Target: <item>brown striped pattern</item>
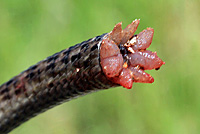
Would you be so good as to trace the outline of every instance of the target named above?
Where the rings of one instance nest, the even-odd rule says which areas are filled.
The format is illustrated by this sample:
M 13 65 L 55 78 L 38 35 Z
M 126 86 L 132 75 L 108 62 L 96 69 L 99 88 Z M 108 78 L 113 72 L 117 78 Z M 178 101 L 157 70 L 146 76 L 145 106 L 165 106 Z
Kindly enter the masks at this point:
M 49 108 L 65 101 L 69 101 L 73 98 L 95 91 L 102 89 L 106 89 L 112 87 L 117 86 L 108 80 L 103 73 L 100 65 L 99 50 L 100 50 L 98 45 L 106 34 L 93 38 L 71 47 L 70 48 L 57 53 L 51 56 L 31 67 L 17 76 L 13 78 L 9 81 L 0 86 L 0 133 L 6 133 L 10 131 L 25 121 Z

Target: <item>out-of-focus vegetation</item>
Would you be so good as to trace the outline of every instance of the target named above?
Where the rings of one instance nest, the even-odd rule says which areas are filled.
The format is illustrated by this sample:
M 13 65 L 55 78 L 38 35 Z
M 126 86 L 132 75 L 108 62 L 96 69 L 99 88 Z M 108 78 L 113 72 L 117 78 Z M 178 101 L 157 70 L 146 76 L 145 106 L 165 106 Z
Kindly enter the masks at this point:
M 155 79 L 154 84 L 134 84 L 133 89 L 128 90 L 121 87 L 95 93 L 79 98 L 56 107 L 30 120 L 11 132 L 11 134 L 134 134 L 200 134 L 200 128 L 200 57 L 200 0 L 165 0 L 151 1 L 142 0 L 138 1 L 130 0 L 101 0 L 97 1 L 91 0 L 86 1 L 68 0 L 14 0 L 0 0 L 0 84 L 8 80 L 30 66 L 52 54 L 87 39 L 103 33 L 111 31 L 114 25 L 122 20 L 123 28 L 137 18 L 141 18 L 141 22 L 138 28 L 137 33 L 147 27 L 153 27 L 155 31 L 153 42 L 149 49 L 157 52 L 159 56 L 167 63 L 158 71 L 149 71 Z

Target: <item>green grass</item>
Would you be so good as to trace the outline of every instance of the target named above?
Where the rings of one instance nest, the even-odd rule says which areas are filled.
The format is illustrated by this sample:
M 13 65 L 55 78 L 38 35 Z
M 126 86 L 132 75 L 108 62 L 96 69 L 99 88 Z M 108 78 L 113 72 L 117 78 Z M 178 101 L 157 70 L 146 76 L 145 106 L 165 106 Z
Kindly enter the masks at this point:
M 200 16 L 200 4 L 199 0 L 167 0 L 149 1 L 143 0 L 139 1 L 129 0 L 123 0 L 119 1 L 113 0 L 104 0 L 98 1 L 90 0 L 86 1 L 68 0 L 34 0 L 30 1 L 20 0 L 0 0 L 0 84 L 8 80 L 30 66 L 52 54 L 87 39 L 103 33 L 111 31 L 114 25 L 122 20 L 123 28 L 133 20 L 137 18 L 141 19 L 137 33 L 147 27 L 153 27 L 155 31 L 153 42 L 149 49 L 153 51 L 157 51 L 158 55 L 167 63 L 158 71 L 149 71 L 155 79 L 154 84 L 134 84 L 133 89 L 129 90 L 122 88 L 116 88 L 91 94 L 60 105 L 30 120 L 11 132 L 11 134 L 113 134 L 198 134 L 200 131 L 200 89 L 199 83 L 200 51 Z

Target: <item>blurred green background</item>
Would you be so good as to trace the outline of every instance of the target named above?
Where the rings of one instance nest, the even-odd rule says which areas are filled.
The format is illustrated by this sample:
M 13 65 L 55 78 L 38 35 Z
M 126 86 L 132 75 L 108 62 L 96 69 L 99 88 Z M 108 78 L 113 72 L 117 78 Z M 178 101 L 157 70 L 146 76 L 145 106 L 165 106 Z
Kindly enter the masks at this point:
M 114 25 L 122 20 L 123 28 L 137 18 L 142 19 L 136 33 L 148 27 L 153 27 L 155 31 L 153 42 L 149 49 L 153 51 L 157 51 L 158 55 L 167 63 L 158 71 L 149 71 L 155 79 L 154 84 L 134 84 L 132 89 L 128 90 L 121 87 L 95 93 L 71 101 L 58 106 L 30 120 L 14 130 L 10 134 L 200 134 L 200 89 L 199 83 L 200 49 L 200 0 L 142 0 L 138 1 L 132 0 L 101 0 L 97 1 L 91 0 L 85 1 L 75 0 L 2 0 L 0 2 L 0 83 L 2 84 L 25 69 L 43 59 L 61 50 L 92 37 L 111 31 Z

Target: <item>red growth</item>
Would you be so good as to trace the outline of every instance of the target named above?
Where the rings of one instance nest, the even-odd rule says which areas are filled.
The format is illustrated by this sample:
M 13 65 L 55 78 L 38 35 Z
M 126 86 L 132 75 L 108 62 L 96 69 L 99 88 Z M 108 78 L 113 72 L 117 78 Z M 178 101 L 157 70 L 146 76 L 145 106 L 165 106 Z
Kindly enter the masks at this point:
M 135 20 L 130 24 L 123 30 L 122 31 L 121 24 L 123 23 L 118 23 L 110 33 L 103 39 L 101 44 L 100 55 L 101 65 L 104 72 L 107 77 L 113 82 L 119 84 L 128 89 L 132 88 L 132 86 L 133 82 L 146 83 L 153 83 L 154 81 L 153 77 L 149 74 L 143 71 L 146 70 L 159 69 L 161 66 L 166 63 L 164 62 L 158 57 L 156 52 L 152 52 L 148 50 L 146 50 L 151 44 L 153 37 L 154 31 L 152 28 L 148 28 L 139 33 L 137 36 L 133 36 L 138 26 L 140 21 L 139 20 Z M 125 53 L 121 53 L 120 50 L 119 45 L 121 45 L 128 51 Z

